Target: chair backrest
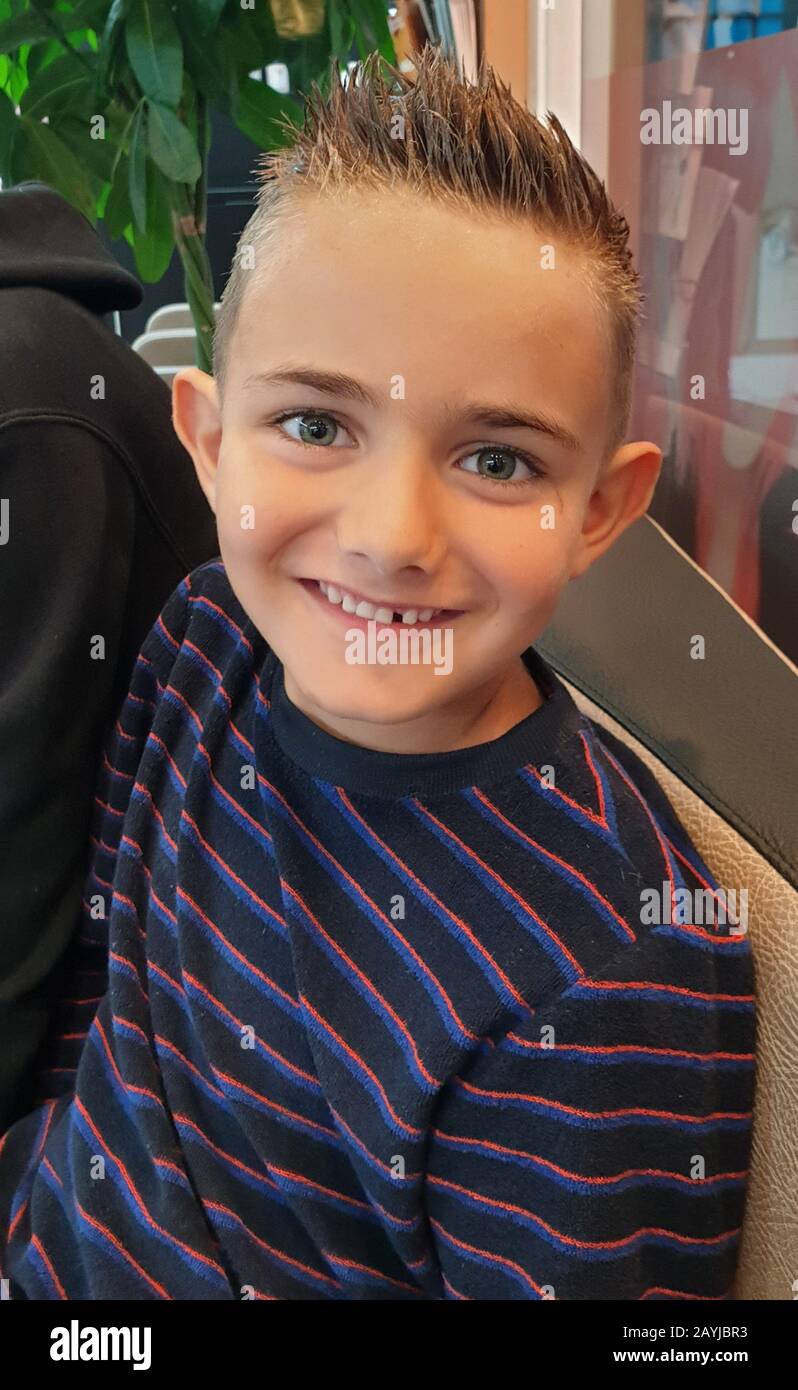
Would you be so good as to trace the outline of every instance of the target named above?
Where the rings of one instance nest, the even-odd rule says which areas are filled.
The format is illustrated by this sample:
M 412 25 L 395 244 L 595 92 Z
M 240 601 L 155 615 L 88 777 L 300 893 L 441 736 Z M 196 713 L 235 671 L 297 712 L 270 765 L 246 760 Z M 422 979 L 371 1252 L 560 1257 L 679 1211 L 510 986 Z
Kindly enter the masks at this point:
M 135 339 L 133 349 L 153 367 L 168 367 L 176 371 L 181 367 L 194 365 L 195 357 L 196 334 L 193 328 L 177 328 L 165 331 L 146 332 Z
M 793 1299 L 798 1247 L 798 1059 L 795 1020 L 798 1016 L 798 893 L 755 849 L 698 795 L 615 720 L 580 691 L 565 681 L 580 708 L 601 729 L 607 729 L 641 758 L 665 792 L 705 863 L 723 887 L 747 890 L 747 925 L 755 966 L 758 1008 L 757 1079 L 751 1161 L 742 1241 L 735 1290 L 736 1299 Z
M 145 326 L 145 333 L 171 331 L 178 328 L 193 329 L 193 322 L 190 308 L 187 302 L 178 302 L 159 307 L 149 317 Z M 219 304 L 215 303 L 214 308 L 218 313 Z
M 536 645 L 564 680 L 585 714 L 635 752 L 653 773 L 719 884 L 748 890 L 747 922 L 754 962 L 757 1003 L 757 1068 L 751 1162 L 735 1291 L 736 1299 L 792 1300 L 798 1291 L 798 910 L 798 829 L 793 811 L 798 765 L 798 672 L 767 638 L 648 516 L 629 529 L 614 548 L 566 591 L 554 621 Z M 693 664 L 685 656 L 697 636 L 704 637 L 706 658 Z

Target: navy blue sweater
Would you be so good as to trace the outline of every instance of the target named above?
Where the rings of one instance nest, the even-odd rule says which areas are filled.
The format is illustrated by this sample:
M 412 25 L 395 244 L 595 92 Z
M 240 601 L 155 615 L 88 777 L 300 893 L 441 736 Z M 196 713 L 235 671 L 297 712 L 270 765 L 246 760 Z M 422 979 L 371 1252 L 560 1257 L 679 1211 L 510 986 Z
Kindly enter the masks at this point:
M 717 887 L 643 763 L 610 747 L 533 647 L 523 657 L 546 697 L 542 706 L 497 740 L 443 754 L 392 755 L 351 745 L 318 728 L 285 695 L 282 666 L 242 610 L 218 560 L 196 571 L 177 589 L 145 643 L 103 765 L 82 920 L 60 1025 L 38 1075 L 40 1107 L 13 1125 L 0 1142 L 0 1264 L 14 1296 L 36 1299 L 724 1299 L 732 1288 L 744 1201 L 754 1083 L 754 1010 L 751 947 L 727 926 L 688 925 L 668 910 L 651 921 L 641 907 L 645 891 Z

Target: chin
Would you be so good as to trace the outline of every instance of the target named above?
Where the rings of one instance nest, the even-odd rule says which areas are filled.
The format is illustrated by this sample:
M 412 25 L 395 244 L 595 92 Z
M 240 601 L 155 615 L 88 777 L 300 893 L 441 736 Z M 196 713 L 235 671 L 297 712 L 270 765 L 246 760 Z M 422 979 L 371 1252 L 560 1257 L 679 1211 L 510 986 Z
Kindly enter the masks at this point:
M 377 724 L 397 724 L 412 720 L 430 712 L 447 694 L 445 677 L 437 677 L 427 668 L 355 668 L 343 674 L 331 674 L 328 680 L 320 680 L 317 666 L 306 683 L 301 673 L 293 672 L 294 680 L 305 698 L 312 700 L 319 710 L 335 718 Z M 386 679 L 387 674 L 398 679 Z

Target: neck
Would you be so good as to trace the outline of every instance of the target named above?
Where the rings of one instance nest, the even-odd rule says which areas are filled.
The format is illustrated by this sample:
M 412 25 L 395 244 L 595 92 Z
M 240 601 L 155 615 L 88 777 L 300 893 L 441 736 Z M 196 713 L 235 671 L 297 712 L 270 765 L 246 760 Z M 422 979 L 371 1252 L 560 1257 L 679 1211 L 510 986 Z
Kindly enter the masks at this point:
M 443 753 L 488 742 L 499 738 L 540 707 L 544 698 L 522 660 L 518 658 L 507 671 L 480 686 L 456 702 L 438 707 L 428 715 L 397 723 L 377 723 L 331 715 L 315 702 L 307 698 L 296 685 L 290 672 L 284 667 L 284 689 L 290 701 L 318 726 L 335 737 L 362 747 L 390 753 Z

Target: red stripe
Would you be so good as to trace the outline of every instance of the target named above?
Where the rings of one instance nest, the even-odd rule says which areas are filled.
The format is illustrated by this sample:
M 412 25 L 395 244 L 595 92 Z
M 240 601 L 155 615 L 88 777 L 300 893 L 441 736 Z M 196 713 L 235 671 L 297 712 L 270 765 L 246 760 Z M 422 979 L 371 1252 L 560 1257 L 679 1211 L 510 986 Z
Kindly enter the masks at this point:
M 381 1096 L 393 1120 L 404 1132 L 416 1137 L 420 1137 L 424 1131 L 402 1120 L 392 1106 L 382 1084 L 377 1076 L 364 1060 L 336 1031 L 328 1021 L 324 1019 L 305 996 L 300 994 L 300 999 L 303 1005 L 325 1031 L 330 1035 L 355 1063 L 363 1073 L 368 1076 Z
M 154 1230 L 165 1240 L 181 1249 L 193 1258 L 212 1269 L 226 1279 L 225 1271 L 217 1262 L 172 1234 L 157 1222 L 145 1205 L 126 1167 L 102 1137 L 97 1127 L 85 1107 L 79 1095 L 75 1094 L 74 1103 L 94 1135 L 98 1142 L 115 1163 L 127 1188 L 145 1219 Z
M 598 1055 L 619 1055 L 627 1053 L 642 1053 L 653 1056 L 674 1057 L 704 1061 L 728 1060 L 735 1061 L 755 1061 L 755 1053 L 734 1053 L 719 1051 L 701 1053 L 669 1048 L 660 1048 L 638 1045 L 615 1045 L 601 1046 L 570 1043 L 558 1043 L 551 1047 L 546 1047 L 543 1043 L 527 1040 L 512 1032 L 508 1032 L 506 1036 L 510 1040 L 531 1051 L 538 1051 L 543 1054 L 561 1051 L 573 1051 Z
M 67 1301 L 67 1296 L 62 1284 L 55 1272 L 53 1265 L 39 1239 L 34 1233 L 31 1237 L 31 1245 L 35 1248 L 46 1267 L 57 1290 L 60 1300 Z
M 429 1217 L 432 1228 L 457 1248 L 468 1251 L 502 1267 L 513 1270 L 538 1294 L 542 1296 L 542 1287 L 517 1262 L 505 1258 L 483 1248 L 477 1247 L 455 1237 L 443 1227 L 441 1223 Z
M 238 635 L 246 646 L 250 653 L 254 653 L 252 645 L 244 633 L 242 628 L 218 605 L 203 595 L 189 595 L 189 603 L 193 605 L 201 605 L 210 609 L 220 615 L 224 620 L 226 625 L 232 628 Z
M 282 1262 L 309 1275 L 314 1279 L 335 1288 L 341 1288 L 336 1280 L 304 1263 L 289 1256 L 275 1247 L 270 1245 L 247 1226 L 238 1214 L 224 1204 L 214 1201 L 203 1201 L 204 1208 L 209 1211 L 217 1211 L 232 1219 L 237 1226 L 242 1230 L 261 1248 Z
M 449 1134 L 437 1128 L 433 1128 L 430 1134 L 464 1145 L 482 1149 L 486 1148 L 498 1154 L 532 1160 L 537 1164 L 572 1181 L 597 1186 L 611 1185 L 630 1177 L 651 1177 L 672 1179 L 683 1183 L 693 1189 L 707 1185 L 679 1172 L 649 1168 L 629 1168 L 611 1175 L 593 1176 L 569 1170 L 540 1155 L 500 1144 L 494 1141 L 461 1135 Z M 734 1172 L 712 1173 L 712 1184 L 722 1180 L 744 1180 L 749 1170 Z
M 479 789 L 474 788 L 475 795 L 485 806 L 515 834 L 546 856 L 552 859 L 581 882 L 607 909 L 633 942 L 637 940 L 635 932 L 609 901 L 591 881 L 574 866 L 543 846 L 523 831 L 500 812 L 498 808 Z
M 80 1214 L 92 1227 L 103 1235 L 114 1248 L 141 1276 L 158 1295 L 165 1299 L 171 1299 L 171 1296 L 163 1285 L 154 1280 L 111 1231 L 82 1207 L 81 1203 L 76 1200 L 76 1205 Z
M 185 970 L 181 970 L 182 977 L 217 1007 L 235 1026 L 239 1031 L 252 1025 L 246 1023 L 225 1006 L 196 976 Z M 275 1049 L 270 1046 L 261 1038 L 259 1034 L 255 1033 L 256 1040 L 270 1057 L 283 1064 L 290 1073 L 312 1084 L 315 1089 L 322 1089 L 317 1077 L 292 1063 Z
M 372 982 L 345 951 L 334 940 L 324 928 L 297 891 L 286 881 L 281 878 L 280 882 L 283 891 L 293 897 L 310 919 L 319 933 L 371 994 L 385 1009 L 407 1040 L 419 1070 L 428 1084 L 436 1088 L 442 1086 L 444 1078 L 434 1077 L 426 1068 L 418 1051 L 417 1045 L 406 1024 Z
M 710 993 L 692 990 L 671 984 L 648 981 L 605 981 L 585 979 L 577 982 L 579 988 L 622 991 L 633 989 L 643 989 L 659 991 L 711 1002 L 744 1002 L 749 1003 L 754 1001 L 754 995 L 737 995 L 721 993 Z
M 515 1204 L 488 1198 L 482 1194 L 456 1183 L 428 1174 L 427 1181 L 434 1186 L 459 1192 L 487 1207 L 521 1215 L 531 1219 L 559 1241 L 575 1249 L 590 1250 L 620 1250 L 642 1236 L 660 1236 L 675 1240 L 686 1247 L 715 1245 L 739 1233 L 739 1227 L 712 1237 L 685 1236 L 669 1229 L 650 1226 L 641 1227 L 623 1238 L 609 1241 L 588 1241 L 569 1236 L 558 1230 L 533 1212 Z
M 462 841 L 451 828 L 445 825 L 430 811 L 414 798 L 415 803 L 421 811 L 462 848 L 466 855 L 480 865 L 484 871 L 500 885 L 540 926 L 565 957 L 573 966 L 579 977 L 583 974 L 583 968 L 559 937 L 520 894 L 510 887 L 501 876 L 482 860 L 479 855 Z M 466 932 L 489 962 L 493 965 L 518 1002 L 531 1012 L 529 1003 L 515 988 L 490 955 L 466 927 Z
M 323 1255 L 337 1265 L 341 1265 L 349 1269 L 358 1271 L 387 1283 L 394 1287 L 419 1294 L 423 1292 L 417 1287 L 409 1284 L 404 1281 L 397 1280 L 387 1275 L 382 1271 L 353 1260 L 342 1257 L 328 1251 L 322 1251 Z
M 646 1116 L 665 1120 L 697 1124 L 726 1119 L 742 1120 L 750 1118 L 750 1112 L 711 1112 L 702 1116 L 666 1111 L 645 1107 L 625 1107 L 613 1110 L 592 1111 L 568 1105 L 545 1096 L 514 1091 L 497 1091 L 476 1086 L 455 1075 L 452 1082 L 470 1093 L 500 1100 L 519 1100 L 532 1103 L 538 1103 L 550 1109 L 591 1120 L 632 1116 Z
M 287 930 L 285 920 L 239 876 L 234 871 L 202 835 L 197 824 L 184 808 L 181 812 L 181 820 L 185 820 L 192 828 L 199 842 L 208 853 L 222 868 L 232 881 L 242 888 L 248 896 L 252 898 L 265 913 L 279 923 L 283 929 Z
M 224 945 L 235 958 L 239 960 L 249 973 L 263 981 L 272 991 L 278 995 L 295 1010 L 299 1009 L 297 1001 L 277 984 L 274 980 L 252 962 L 237 948 L 233 944 L 212 919 L 204 912 L 190 895 L 178 884 L 177 889 L 177 896 L 183 899 Z

